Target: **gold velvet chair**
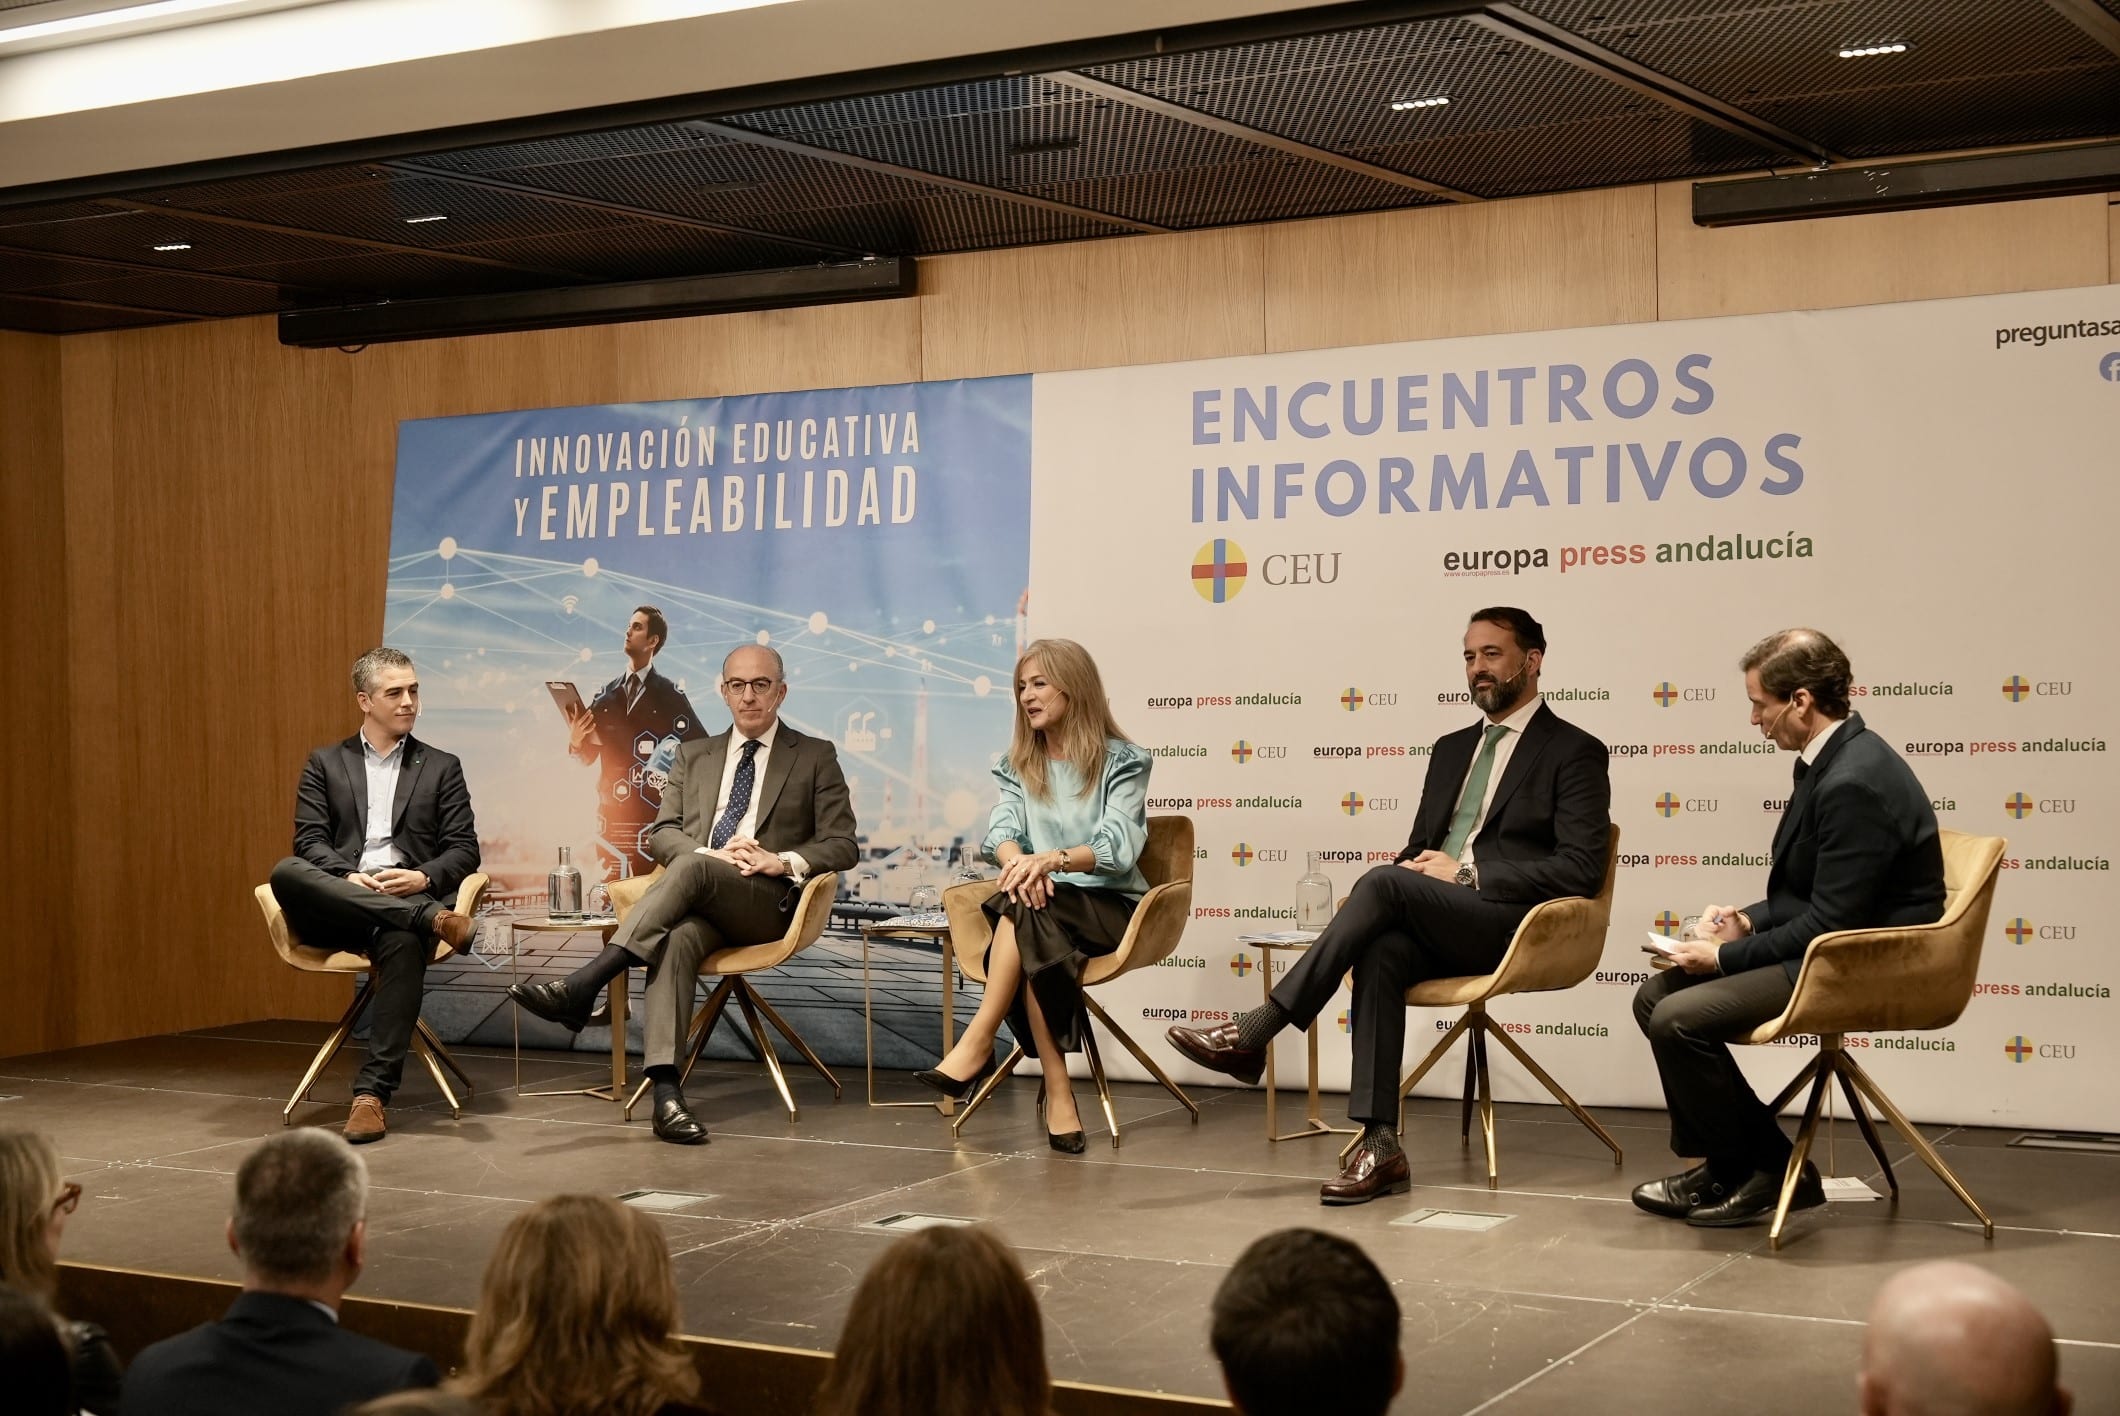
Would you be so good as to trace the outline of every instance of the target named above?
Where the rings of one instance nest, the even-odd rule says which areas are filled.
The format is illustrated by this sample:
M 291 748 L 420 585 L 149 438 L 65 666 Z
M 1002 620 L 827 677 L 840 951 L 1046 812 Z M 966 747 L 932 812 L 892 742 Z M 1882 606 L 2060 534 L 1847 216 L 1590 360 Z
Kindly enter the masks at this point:
M 817 940 L 827 926 L 840 875 L 830 871 L 812 875 L 804 882 L 784 936 L 766 942 L 715 948 L 701 961 L 700 976 L 717 975 L 721 979 L 693 1017 L 688 1030 L 688 1049 L 679 1081 L 688 1080 L 729 1000 L 734 997 L 750 1030 L 752 1042 L 792 1120 L 800 1115 L 789 1085 L 761 1018 L 761 1014 L 833 1088 L 835 1100 L 841 1095 L 842 1085 L 794 1028 L 758 992 L 745 975 L 777 967 Z M 621 923 L 664 872 L 660 866 L 651 873 L 614 882 L 607 886 L 613 909 Z M 624 1115 L 627 1120 L 652 1083 L 643 1078 L 626 1101 Z M 711 929 L 703 920 L 689 922 Z
M 1841 931 L 1817 936 L 1806 949 L 1790 1003 L 1780 1017 L 1763 1024 L 1741 1041 L 1760 1045 L 1795 1036 L 1818 1036 L 1820 1050 L 1769 1105 L 1777 1115 L 1809 1080 L 1811 1089 L 1770 1230 L 1771 1247 L 1780 1247 L 1795 1186 L 1811 1147 L 1826 1087 L 1836 1077 L 1864 1139 L 1880 1165 L 1896 1202 L 1899 1186 L 1863 1097 L 1876 1105 L 1918 1155 L 1982 1223 L 1985 1236 L 1992 1239 L 1994 1223 L 1934 1149 L 1843 1046 L 1846 1033 L 1941 1029 L 1956 1021 L 1973 995 L 1982 944 L 2006 839 L 1940 831 L 1947 895 L 1944 917 L 1930 925 Z
M 1098 1003 L 1089 988 L 1130 972 L 1160 963 L 1176 949 L 1191 909 L 1194 826 L 1185 816 L 1149 817 L 1147 838 L 1137 866 L 1150 887 L 1138 903 L 1122 940 L 1114 953 L 1089 961 L 1083 975 L 1082 1044 L 1115 1148 L 1120 1144 L 1120 1128 L 1091 1022 L 1100 1023 L 1198 1121 L 1200 1109 Z M 956 956 L 964 976 L 983 984 L 986 980 L 984 961 L 993 934 L 980 906 L 996 891 L 992 881 L 973 881 L 951 887 L 942 894 Z M 1020 1039 L 1005 1061 L 987 1078 L 951 1122 L 955 1135 L 1027 1053 Z
M 1589 977 L 1602 959 L 1610 917 L 1620 833 L 1615 824 L 1610 831 L 1603 881 L 1595 897 L 1563 897 L 1538 903 L 1521 921 L 1496 971 L 1487 975 L 1438 978 L 1416 984 L 1405 992 L 1406 1006 L 1434 1008 L 1463 1007 L 1465 1012 L 1400 1084 L 1399 1130 L 1403 1131 L 1405 1098 L 1464 1033 L 1468 1044 L 1461 1111 L 1461 1144 L 1468 1148 L 1475 1103 L 1483 1135 L 1489 1187 L 1498 1188 L 1496 1137 L 1486 1042 L 1490 1036 L 1501 1043 L 1545 1089 L 1613 1152 L 1616 1167 L 1622 1160 L 1621 1148 L 1609 1133 L 1488 1015 L 1489 1001 L 1508 994 L 1570 989 Z
M 375 990 L 370 961 L 365 954 L 307 946 L 294 934 L 269 884 L 255 886 L 254 894 L 276 953 L 287 965 L 308 973 L 369 974 L 341 1018 L 321 1045 L 283 1109 L 283 1125 L 291 1124 L 292 1114 L 351 1034 L 354 1024 Z M 444 1072 L 444 1066 L 461 1081 L 465 1097 L 473 1094 L 471 1079 L 423 1017 L 416 1019 L 412 1045 L 450 1105 L 453 1118 L 461 1115 L 461 1103 Z M 462 882 L 453 908 L 460 913 L 474 917 L 489 883 L 489 876 L 475 872 Z M 436 940 L 431 962 L 438 963 L 455 951 L 445 942 Z

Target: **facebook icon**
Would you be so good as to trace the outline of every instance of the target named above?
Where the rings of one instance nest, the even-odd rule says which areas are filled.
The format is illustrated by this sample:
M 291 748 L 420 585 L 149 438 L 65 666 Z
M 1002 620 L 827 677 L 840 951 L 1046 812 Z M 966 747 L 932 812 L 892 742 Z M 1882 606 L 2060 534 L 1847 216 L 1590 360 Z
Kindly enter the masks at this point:
M 2103 356 L 2100 363 L 2100 372 L 2107 381 L 2120 382 L 2120 350 Z

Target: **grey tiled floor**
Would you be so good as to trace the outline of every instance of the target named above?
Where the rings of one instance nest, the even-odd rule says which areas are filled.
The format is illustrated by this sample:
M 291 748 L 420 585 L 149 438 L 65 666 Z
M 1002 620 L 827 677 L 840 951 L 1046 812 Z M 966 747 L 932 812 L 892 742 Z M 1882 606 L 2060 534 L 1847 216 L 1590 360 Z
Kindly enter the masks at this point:
M 863 1106 L 859 1068 L 842 1069 L 844 1100 L 805 1068 L 790 1072 L 803 1115 L 791 1123 L 756 1063 L 707 1060 L 687 1090 L 715 1137 L 704 1149 L 669 1148 L 595 1099 L 522 1096 L 509 1051 L 462 1049 L 479 1089 L 461 1119 L 452 1119 L 424 1076 L 408 1075 L 386 1141 L 365 1151 L 374 1182 L 366 1295 L 470 1306 L 493 1238 L 526 1201 L 563 1189 L 667 1188 L 703 1197 L 666 1217 L 690 1332 L 829 1349 L 857 1280 L 890 1237 L 864 1226 L 905 1211 L 991 1219 L 1019 1246 L 1041 1296 L 1054 1375 L 1067 1379 L 1212 1397 L 1221 1391 L 1205 1342 L 1206 1304 L 1225 1268 L 1255 1236 L 1288 1225 L 1317 1225 L 1360 1241 L 1393 1280 L 1405 1313 L 1406 1413 L 1850 1410 L 1865 1307 L 1884 1277 L 1906 1263 L 1948 1256 L 1991 1267 L 2031 1294 L 2064 1340 L 2063 1371 L 2084 1413 L 2120 1413 L 2120 1157 L 2012 1149 L 2007 1132 L 1939 1128 L 1930 1134 L 1998 1222 L 1992 1245 L 1920 1163 L 1891 1147 L 1906 1192 L 1900 1203 L 1837 1204 L 1798 1219 L 1790 1244 L 1772 1255 L 1763 1230 L 1701 1231 L 1639 1215 L 1625 1200 L 1631 1184 L 1669 1168 L 1659 1112 L 1599 1112 L 1628 1153 L 1624 1168 L 1558 1107 L 1501 1106 L 1501 1190 L 1486 1189 L 1482 1164 L 1459 1148 L 1454 1106 L 1417 1100 L 1406 1133 L 1417 1185 L 1412 1196 L 1339 1211 L 1318 1206 L 1315 1186 L 1337 1169 L 1332 1140 L 1267 1143 L 1257 1091 L 1201 1089 L 1197 1125 L 1158 1088 L 1120 1085 L 1121 1150 L 1094 1130 L 1088 1155 L 1060 1157 L 1044 1147 L 1031 1078 L 1009 1081 L 957 1141 L 934 1111 Z M 0 1123 L 52 1134 L 87 1194 L 65 1241 L 70 1259 L 233 1278 L 222 1234 L 233 1170 L 251 1143 L 279 1129 L 279 1105 L 322 1029 L 312 1024 L 265 1023 L 0 1061 Z M 524 1053 L 521 1086 L 589 1085 L 609 1075 L 598 1056 Z M 1439 1232 L 1393 1225 L 1419 1206 L 1510 1215 L 1486 1233 Z M 340 1058 L 296 1121 L 336 1126 L 357 1058 Z M 1850 1127 L 1833 1141 L 1841 1171 L 1880 1181 Z M 921 1094 L 901 1072 L 878 1082 L 892 1100 Z

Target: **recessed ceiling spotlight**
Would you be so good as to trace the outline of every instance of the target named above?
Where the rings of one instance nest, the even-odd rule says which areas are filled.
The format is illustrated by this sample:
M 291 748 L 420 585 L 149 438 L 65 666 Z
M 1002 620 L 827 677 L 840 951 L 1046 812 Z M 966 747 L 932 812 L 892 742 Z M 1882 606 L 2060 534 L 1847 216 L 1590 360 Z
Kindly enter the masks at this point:
M 193 248 L 191 243 L 185 242 L 172 242 L 153 245 L 152 250 L 159 252 L 172 252 L 188 250 Z
M 1437 107 L 1448 105 L 1452 100 L 1446 95 L 1437 95 L 1416 99 L 1404 99 L 1391 101 L 1390 108 L 1394 111 L 1404 111 Z
M 1909 46 L 1903 42 L 1892 42 L 1871 45 L 1843 47 L 1838 52 L 1838 56 L 1843 59 L 1848 59 L 1899 54 L 1907 52 Z
M 448 219 L 447 214 L 435 213 L 413 216 L 404 218 L 405 224 L 420 224 L 444 221 Z

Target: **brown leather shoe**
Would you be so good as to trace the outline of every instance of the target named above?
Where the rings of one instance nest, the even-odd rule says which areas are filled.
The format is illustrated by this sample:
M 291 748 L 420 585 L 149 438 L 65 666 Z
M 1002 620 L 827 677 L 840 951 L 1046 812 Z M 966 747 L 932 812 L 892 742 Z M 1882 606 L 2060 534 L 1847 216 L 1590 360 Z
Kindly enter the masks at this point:
M 385 1109 L 382 1102 L 373 1094 L 361 1093 L 354 1097 L 349 1117 L 343 1132 L 344 1139 L 351 1144 L 364 1144 L 382 1139 L 386 1133 Z
M 1166 1036 L 1171 1045 L 1183 1055 L 1203 1067 L 1235 1077 L 1247 1083 L 1257 1083 L 1264 1071 L 1265 1049 L 1245 1049 L 1238 1046 L 1239 1026 L 1232 1023 L 1208 1029 L 1196 1029 L 1174 1026 L 1167 1030 Z
M 463 953 L 476 935 L 477 923 L 472 917 L 450 910 L 445 909 L 435 912 L 431 926 L 434 937 L 447 943 L 454 952 Z
M 1320 1188 L 1320 1202 L 1326 1205 L 1347 1205 L 1363 1203 L 1383 1195 L 1405 1193 L 1410 1190 L 1410 1167 L 1404 1150 L 1396 1150 L 1381 1158 L 1365 1144 L 1356 1148 L 1341 1175 Z

